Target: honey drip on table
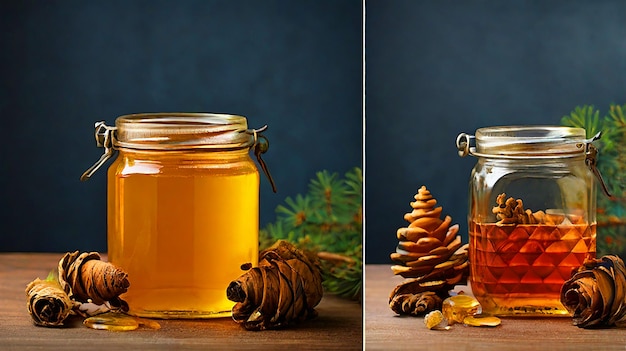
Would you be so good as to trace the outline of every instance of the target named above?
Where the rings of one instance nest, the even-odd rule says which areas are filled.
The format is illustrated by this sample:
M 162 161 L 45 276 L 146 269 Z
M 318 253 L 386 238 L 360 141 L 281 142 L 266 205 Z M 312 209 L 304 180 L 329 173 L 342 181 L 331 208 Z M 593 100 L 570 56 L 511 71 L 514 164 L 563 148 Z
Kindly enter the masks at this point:
M 120 312 L 109 312 L 90 317 L 84 320 L 84 325 L 90 328 L 99 330 L 120 331 L 130 331 L 138 329 L 142 325 L 152 329 L 160 329 L 160 325 L 158 322 L 141 318 L 134 317 Z

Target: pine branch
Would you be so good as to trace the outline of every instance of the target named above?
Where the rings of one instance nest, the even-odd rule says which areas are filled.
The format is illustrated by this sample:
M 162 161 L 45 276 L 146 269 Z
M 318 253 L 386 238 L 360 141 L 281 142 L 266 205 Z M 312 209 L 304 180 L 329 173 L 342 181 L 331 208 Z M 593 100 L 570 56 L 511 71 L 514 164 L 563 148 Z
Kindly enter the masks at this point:
M 585 106 L 575 108 L 569 115 L 562 117 L 561 123 L 566 126 L 581 128 L 585 128 L 587 138 L 590 138 L 602 130 L 603 124 L 600 118 L 600 110 L 595 109 L 593 105 L 583 105 Z
M 357 167 L 347 172 L 343 178 L 325 170 L 317 173 L 308 185 L 308 194 L 298 194 L 295 198 L 287 197 L 284 204 L 276 208 L 276 222 L 268 224 L 265 228 L 260 230 L 260 247 L 264 248 L 281 239 L 289 241 L 301 249 L 316 253 L 321 261 L 325 288 L 328 292 L 351 299 L 360 299 L 362 280 L 362 192 L 363 183 L 361 169 Z
M 608 199 L 601 191 L 597 191 L 597 217 L 598 227 L 597 252 L 601 255 L 613 252 L 623 253 L 626 246 L 624 238 L 626 234 L 626 226 L 622 224 L 616 224 L 616 219 L 621 223 L 626 216 L 626 105 L 611 104 L 607 115 L 600 118 L 600 111 L 591 105 L 577 107 L 568 115 L 562 117 L 561 124 L 574 127 L 584 128 L 588 138 L 602 131 L 602 138 L 597 141 L 599 151 L 597 163 L 597 167 L 607 183 L 609 189 L 616 199 Z

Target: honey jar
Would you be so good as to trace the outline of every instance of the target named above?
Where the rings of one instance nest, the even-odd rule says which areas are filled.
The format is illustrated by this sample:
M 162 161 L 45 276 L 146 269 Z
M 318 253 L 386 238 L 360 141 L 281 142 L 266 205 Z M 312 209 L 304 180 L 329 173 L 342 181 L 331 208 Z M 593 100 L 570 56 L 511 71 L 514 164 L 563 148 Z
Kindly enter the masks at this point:
M 230 282 L 242 274 L 241 265 L 249 263 L 256 265 L 258 260 L 259 172 L 250 155 L 251 148 L 273 186 L 261 155 L 268 147 L 267 139 L 260 133 L 266 128 L 248 130 L 246 117 L 232 115 L 192 113 L 128 114 L 117 118 L 113 128 L 101 122 L 96 123 L 95 132 L 97 143 L 106 150 L 100 160 L 84 173 L 81 179 L 86 180 L 105 162 L 117 153 L 116 159 L 109 167 L 107 177 L 107 232 L 108 260 L 126 271 L 131 283 L 127 293 L 121 296 L 128 304 L 132 315 L 160 318 L 206 318 L 228 316 L 234 303 L 226 298 L 226 289 Z
M 596 190 L 593 174 L 604 184 L 595 166 L 597 150 L 592 142 L 601 136 L 585 139 L 585 129 L 556 126 L 503 126 L 477 129 L 475 135 L 459 134 L 456 143 L 460 156 L 472 155 L 478 159 L 470 175 L 468 217 L 470 272 L 469 284 L 473 293 L 482 306 L 483 313 L 501 316 L 565 316 L 569 313 L 560 302 L 560 290 L 563 284 L 586 259 L 596 257 Z

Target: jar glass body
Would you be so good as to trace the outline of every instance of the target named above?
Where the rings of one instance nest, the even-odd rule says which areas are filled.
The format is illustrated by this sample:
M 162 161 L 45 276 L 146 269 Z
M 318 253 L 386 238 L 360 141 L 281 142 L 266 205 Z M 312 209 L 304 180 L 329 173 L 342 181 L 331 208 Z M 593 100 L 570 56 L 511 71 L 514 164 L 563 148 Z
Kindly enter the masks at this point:
M 108 258 L 128 273 L 131 285 L 122 297 L 129 305 L 131 314 L 145 317 L 168 318 L 205 318 L 229 316 L 234 303 L 226 298 L 226 287 L 242 274 L 241 265 L 247 263 L 257 266 L 258 253 L 259 173 L 249 154 L 249 148 L 229 149 L 209 149 L 195 148 L 178 150 L 166 147 L 160 150 L 143 150 L 121 147 L 117 158 L 108 169 Z
M 584 152 L 561 155 L 554 154 L 549 142 L 544 151 L 514 157 L 506 151 L 508 146 L 500 147 L 500 154 L 481 154 L 471 173 L 468 223 L 469 231 L 470 283 L 473 293 L 481 304 L 484 313 L 505 316 L 510 315 L 533 316 L 565 316 L 569 314 L 560 301 L 560 289 L 564 282 L 571 277 L 572 270 L 580 267 L 587 258 L 595 256 L 596 245 L 595 192 L 593 173 L 586 166 Z M 525 137 L 518 137 L 516 150 L 524 149 Z

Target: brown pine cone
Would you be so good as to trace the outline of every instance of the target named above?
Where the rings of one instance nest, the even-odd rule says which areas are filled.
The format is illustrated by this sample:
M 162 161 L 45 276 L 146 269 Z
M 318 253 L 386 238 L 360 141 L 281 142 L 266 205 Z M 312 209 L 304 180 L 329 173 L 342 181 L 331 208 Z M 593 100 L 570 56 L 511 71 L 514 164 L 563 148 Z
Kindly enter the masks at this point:
M 392 266 L 393 273 L 408 278 L 420 277 L 449 266 L 449 262 L 454 253 L 462 247 L 461 237 L 457 235 L 459 228 L 458 224 L 450 226 L 452 220 L 450 216 L 446 216 L 444 220 L 440 219 L 442 207 L 435 208 L 436 200 L 423 185 L 415 196 L 416 201 L 409 203 L 414 210 L 403 217 L 410 223 L 407 227 L 398 229 L 397 237 L 400 241 L 395 253 L 390 254 L 391 259 L 400 264 Z M 455 260 L 463 259 L 458 254 Z
M 259 266 L 252 268 L 230 284 L 227 289 L 227 296 L 229 300 L 237 302 L 232 310 L 233 319 L 247 330 L 254 330 L 277 329 L 310 318 L 314 317 L 318 314 L 314 309 L 321 300 L 323 294 L 322 279 L 318 261 L 313 257 L 309 257 L 288 242 L 280 240 L 271 247 L 261 252 Z
M 127 311 L 128 307 L 124 301 L 119 298 L 119 295 L 126 292 L 130 284 L 128 280 L 127 273 L 110 263 L 106 262 L 100 260 L 100 256 L 97 252 L 83 253 L 79 255 L 78 251 L 66 254 L 59 262 L 58 270 L 59 274 L 59 282 L 66 293 L 73 299 L 80 302 L 90 302 L 99 305 L 109 301 L 114 307 L 119 307 L 123 310 Z
M 467 252 L 468 246 L 467 244 L 457 250 L 450 258 L 450 260 L 436 266 L 434 270 L 428 274 L 415 278 L 406 279 L 392 290 L 389 299 L 390 308 L 395 312 L 399 314 L 407 314 L 415 316 L 420 316 L 436 309 L 441 309 L 442 300 L 450 296 L 449 292 L 457 285 L 466 283 L 469 272 L 469 264 Z M 411 305 L 415 301 L 422 301 L 421 308 L 406 309 L 407 304 Z
M 505 192 L 497 196 L 496 200 L 497 206 L 493 207 L 492 211 L 498 220 L 497 224 L 536 224 L 543 223 L 547 220 L 546 215 L 543 211 L 532 212 L 532 211 L 528 209 L 524 210 L 522 199 L 515 199 L 510 196 L 507 200 Z
M 72 313 L 75 304 L 61 287 L 57 281 L 53 279 L 44 280 L 36 279 L 27 285 L 26 289 L 28 310 L 31 317 L 36 325 L 50 327 L 62 326 L 64 322 Z
M 569 280 L 564 283 L 561 290 L 561 302 L 573 316 L 573 324 L 582 328 L 594 328 L 609 327 L 626 324 L 626 268 L 623 261 L 619 256 L 608 255 L 598 259 L 591 259 L 585 262 L 583 266 L 578 269 Z
M 440 307 L 442 299 L 448 296 L 448 291 L 458 284 L 465 284 L 469 275 L 468 244 L 462 245 L 458 224 L 450 226 L 452 219 L 449 215 L 441 220 L 442 207 L 435 207 L 437 202 L 424 185 L 414 197 L 416 201 L 409 203 L 414 210 L 403 217 L 409 222 L 408 227 L 398 229 L 397 236 L 399 243 L 395 253 L 391 253 L 391 259 L 399 264 L 392 266 L 393 273 L 408 278 L 393 290 L 389 299 L 390 307 L 397 313 L 403 314 L 420 315 Z M 428 301 L 419 308 L 408 308 L 418 301 Z M 433 294 L 441 298 L 433 300 Z
M 426 291 L 422 293 L 412 294 L 412 293 L 396 295 L 392 295 L 390 302 L 390 308 L 398 314 L 404 314 L 414 316 L 420 316 L 436 309 L 441 309 L 443 299 L 434 292 Z

